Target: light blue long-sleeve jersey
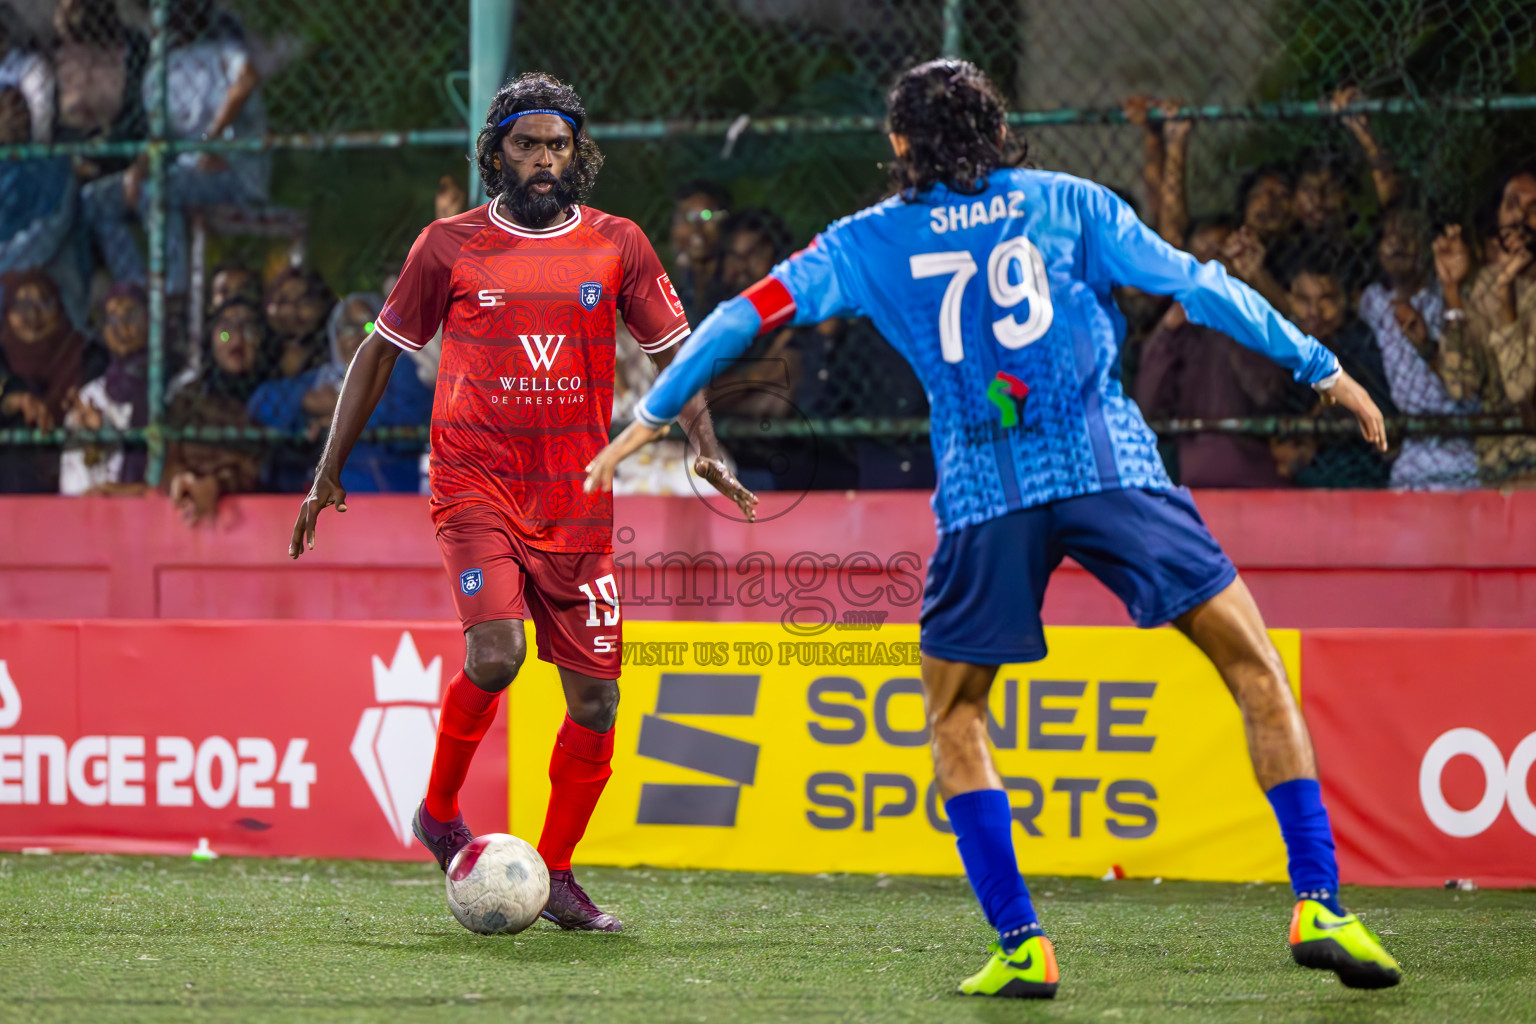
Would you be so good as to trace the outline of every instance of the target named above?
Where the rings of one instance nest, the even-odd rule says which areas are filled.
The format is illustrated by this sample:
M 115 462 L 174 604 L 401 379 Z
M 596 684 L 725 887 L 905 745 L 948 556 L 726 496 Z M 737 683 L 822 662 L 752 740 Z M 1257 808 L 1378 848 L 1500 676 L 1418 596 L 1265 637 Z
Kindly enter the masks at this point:
M 1110 290 L 1123 285 L 1179 299 L 1191 320 L 1217 329 L 1288 368 L 1304 384 L 1323 381 L 1339 371 L 1337 359 L 1214 261 L 1203 264 L 1159 239 L 1114 193 L 1089 181 L 1058 173 L 1014 169 L 993 173 L 984 192 L 968 196 L 938 185 L 908 202 L 896 196 L 831 225 L 806 248 L 771 271 L 795 305 L 791 324 L 813 324 L 832 317 L 866 316 L 913 366 L 931 406 L 931 438 L 940 481 L 932 502 L 942 533 L 1027 507 L 1115 488 L 1171 489 L 1150 428 L 1120 386 L 1119 369 L 1125 326 Z M 636 418 L 655 426 L 674 420 L 687 400 L 749 346 L 766 316 L 776 325 L 769 286 L 757 302 L 735 298 L 707 318 L 636 409 Z

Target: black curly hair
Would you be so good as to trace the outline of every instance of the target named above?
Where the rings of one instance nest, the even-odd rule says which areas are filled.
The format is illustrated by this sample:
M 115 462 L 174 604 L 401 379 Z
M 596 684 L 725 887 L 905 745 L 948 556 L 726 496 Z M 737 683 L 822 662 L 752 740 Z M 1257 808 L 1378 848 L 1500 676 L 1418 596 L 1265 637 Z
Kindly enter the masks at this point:
M 887 131 L 907 137 L 910 148 L 906 154 L 891 161 L 890 170 L 894 187 L 906 199 L 940 182 L 958 192 L 973 194 L 985 190 L 987 176 L 1002 167 L 1018 166 L 1026 158 L 1026 147 L 1006 132 L 1007 105 L 1000 92 L 981 70 L 968 61 L 932 60 L 904 71 L 887 94 Z
M 569 117 L 575 123 L 575 151 L 561 183 L 574 195 L 575 202 L 585 204 L 593 189 L 604 158 L 596 144 L 585 131 L 586 110 L 576 90 L 551 75 L 540 72 L 528 72 L 505 84 L 499 89 L 488 110 L 486 122 L 478 136 L 476 150 L 477 164 L 487 195 L 494 197 L 502 194 L 506 188 L 502 171 L 497 167 L 495 158 L 499 153 L 501 140 L 513 125 L 501 126 L 502 121 L 520 111 L 555 110 Z

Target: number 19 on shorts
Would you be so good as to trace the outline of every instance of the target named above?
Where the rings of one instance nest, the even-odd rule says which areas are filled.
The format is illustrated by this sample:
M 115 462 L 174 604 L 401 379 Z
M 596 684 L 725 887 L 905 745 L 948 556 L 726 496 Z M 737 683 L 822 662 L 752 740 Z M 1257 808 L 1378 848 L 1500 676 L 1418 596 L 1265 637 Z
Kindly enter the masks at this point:
M 589 583 L 580 584 L 578 588 L 588 599 L 588 618 L 586 622 L 587 627 L 616 626 L 621 618 L 616 579 L 613 574 L 607 574 Z M 608 653 L 614 650 L 618 636 L 597 636 L 594 641 L 594 650 L 598 653 Z M 606 605 L 599 618 L 599 598 Z
M 620 616 L 616 579 L 612 573 L 597 579 L 591 583 L 581 584 L 578 588 L 588 599 L 589 615 L 586 625 L 593 628 L 602 625 L 612 626 L 619 622 Z M 604 608 L 600 622 L 598 606 L 599 595 L 608 608 Z M 597 593 L 592 590 L 595 585 Z

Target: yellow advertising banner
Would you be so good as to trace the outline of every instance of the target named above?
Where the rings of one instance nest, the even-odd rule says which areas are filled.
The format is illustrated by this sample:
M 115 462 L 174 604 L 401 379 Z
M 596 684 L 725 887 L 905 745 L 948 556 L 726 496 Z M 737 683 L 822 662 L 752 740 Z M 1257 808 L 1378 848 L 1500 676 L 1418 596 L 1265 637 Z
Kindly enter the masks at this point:
M 582 863 L 772 871 L 955 874 L 961 867 L 932 773 L 919 679 L 917 626 L 908 624 L 798 638 L 776 623 L 627 622 L 613 776 L 576 857 Z M 1250 769 L 1240 714 L 1214 669 L 1191 643 L 1172 629 L 1048 628 L 1049 657 L 1039 663 L 1002 667 L 993 688 L 989 731 L 1014 809 L 1016 846 L 1024 873 L 1101 875 L 1118 864 L 1128 876 L 1220 880 L 1285 880 L 1285 852 L 1273 815 Z M 512 689 L 510 729 L 510 822 L 514 832 L 536 842 L 548 797 L 547 760 L 565 708 L 554 668 L 531 661 Z M 1300 633 L 1272 632 L 1293 681 L 1299 681 Z

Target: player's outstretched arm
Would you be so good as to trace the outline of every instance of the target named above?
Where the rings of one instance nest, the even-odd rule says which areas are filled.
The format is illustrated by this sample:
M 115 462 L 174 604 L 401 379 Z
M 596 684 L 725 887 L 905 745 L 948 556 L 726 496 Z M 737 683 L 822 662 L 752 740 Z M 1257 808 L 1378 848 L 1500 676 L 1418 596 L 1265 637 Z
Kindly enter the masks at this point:
M 1190 321 L 1216 329 L 1291 370 L 1299 382 L 1314 385 L 1326 382 L 1340 370 L 1337 358 L 1320 343 L 1301 332 L 1255 290 L 1229 275 L 1217 260 L 1202 263 L 1156 236 L 1121 199 L 1098 185 L 1084 190 L 1082 216 L 1088 251 L 1088 276 L 1111 285 L 1137 287 L 1152 294 L 1172 296 L 1182 304 Z
M 287 553 L 296 560 L 305 549 L 314 547 L 316 523 L 321 509 L 334 504 L 339 512 L 346 512 L 346 494 L 339 481 L 340 473 L 354 445 L 383 395 L 401 349 L 375 332 L 366 339 L 355 355 L 342 386 L 325 445 L 315 475 L 315 483 L 302 503 Z
M 635 420 L 588 464 L 584 490 L 588 493 L 611 490 L 613 473 L 619 462 L 663 433 L 710 380 L 744 352 L 762 327 L 762 318 L 748 296 L 759 286 L 755 285 L 746 293 L 719 305 L 681 346 L 677 355 L 665 367 L 635 409 Z M 722 492 L 733 498 L 749 517 L 754 513 L 734 495 L 722 488 Z M 756 504 L 756 496 L 751 496 L 751 506 Z
M 683 408 L 679 420 L 698 454 L 694 462 L 693 471 L 736 504 L 748 522 L 754 522 L 758 498 L 732 474 L 717 440 L 704 394 L 701 390 L 693 396 Z M 648 356 L 659 371 L 663 371 L 675 358 L 678 349 L 674 347 Z

